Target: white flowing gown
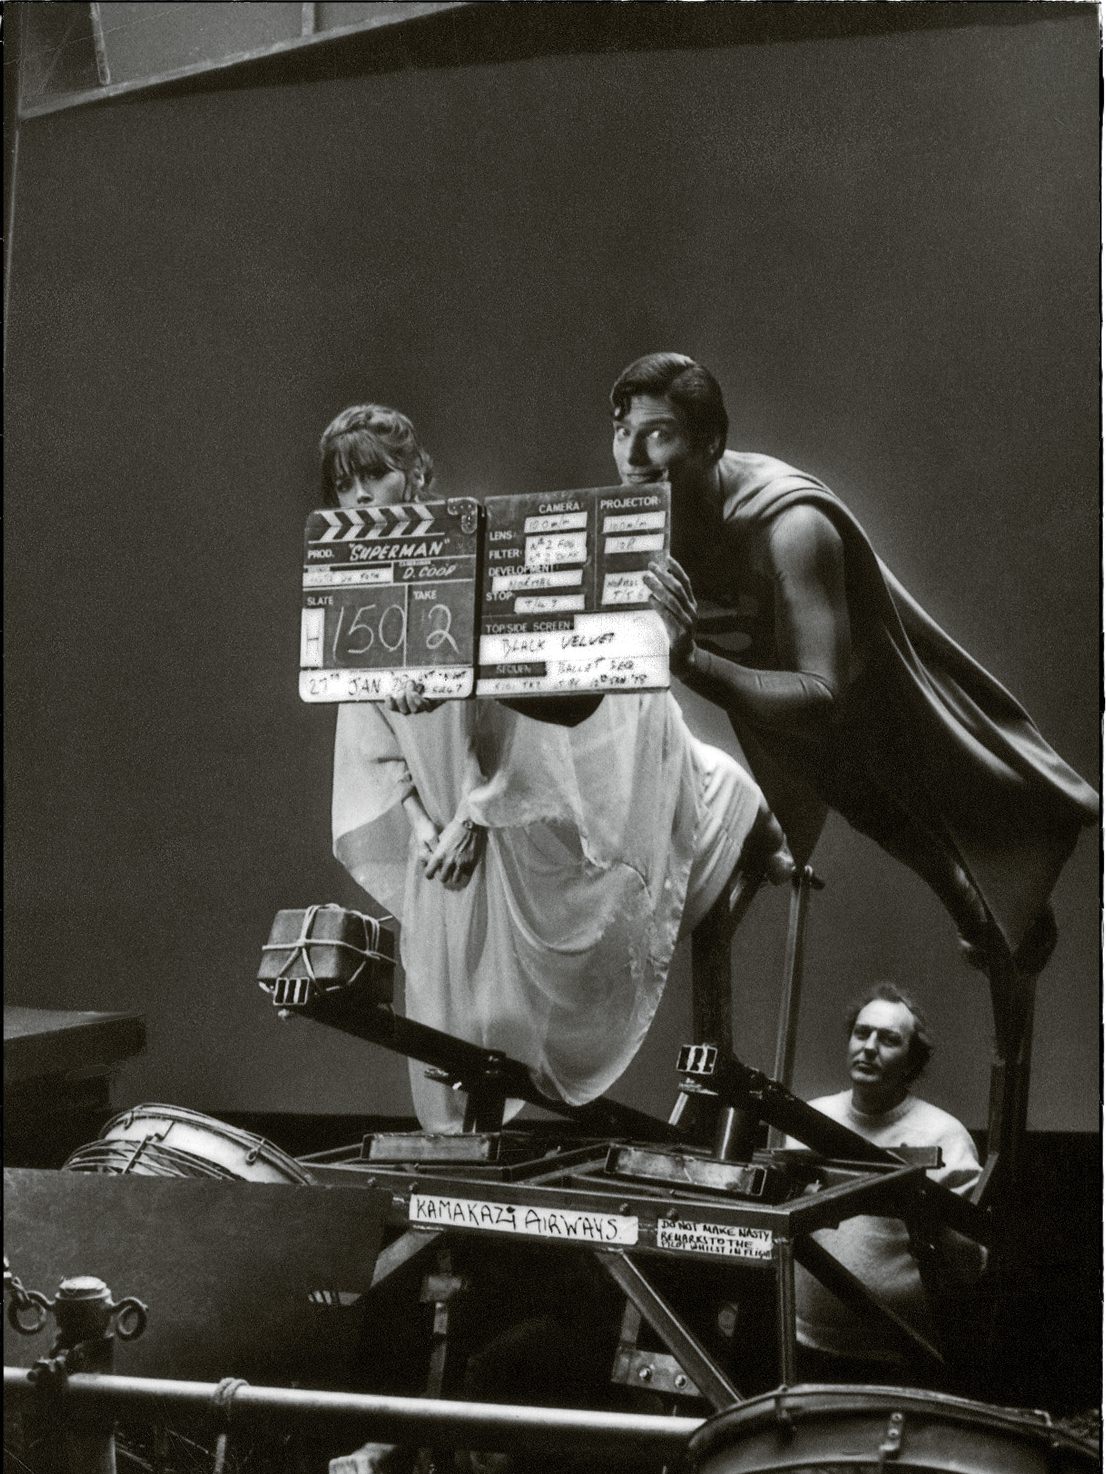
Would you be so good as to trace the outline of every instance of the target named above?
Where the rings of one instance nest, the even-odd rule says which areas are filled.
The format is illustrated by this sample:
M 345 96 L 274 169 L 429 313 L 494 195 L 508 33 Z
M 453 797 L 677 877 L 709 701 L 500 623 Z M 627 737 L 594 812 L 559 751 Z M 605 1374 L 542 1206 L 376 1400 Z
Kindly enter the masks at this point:
M 332 818 L 335 855 L 364 890 L 399 919 L 407 1017 L 525 1061 L 542 1091 L 578 1105 L 606 1091 L 633 1059 L 659 1004 L 677 937 L 695 925 L 724 887 L 764 804 L 758 787 L 731 757 L 692 738 L 671 693 L 607 697 L 586 721 L 570 729 L 525 718 L 494 701 L 447 702 L 432 712 L 406 718 L 371 703 L 342 705 L 337 717 Z M 454 890 L 423 876 L 401 802 L 413 787 L 439 828 L 460 815 L 487 827 L 485 851 L 466 887 Z M 411 1061 L 411 1086 L 418 1119 L 428 1131 L 459 1130 L 464 1102 Z

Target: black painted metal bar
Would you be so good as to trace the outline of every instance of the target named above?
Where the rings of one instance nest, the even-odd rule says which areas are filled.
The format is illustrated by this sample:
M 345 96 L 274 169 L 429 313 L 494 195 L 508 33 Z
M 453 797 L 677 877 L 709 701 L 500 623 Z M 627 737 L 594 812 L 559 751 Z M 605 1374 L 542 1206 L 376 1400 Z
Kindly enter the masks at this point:
M 709 1084 L 726 1103 L 754 1108 L 765 1122 L 828 1157 L 845 1162 L 870 1163 L 899 1167 L 905 1163 L 892 1151 L 876 1145 L 797 1098 L 772 1079 L 732 1056 L 719 1060 Z M 914 1190 L 939 1221 L 980 1242 L 987 1242 L 990 1235 L 990 1216 L 976 1204 L 920 1174 Z
M 792 1235 L 805 1234 L 824 1228 L 833 1228 L 845 1219 L 861 1214 L 901 1218 L 905 1204 L 924 1177 L 923 1168 L 902 1165 L 889 1172 L 841 1182 L 793 1201 L 790 1228 Z
M 932 1367 L 944 1366 L 944 1359 L 938 1349 L 904 1320 L 874 1297 L 863 1283 L 813 1239 L 801 1238 L 793 1241 L 794 1259 L 817 1278 L 846 1304 L 867 1320 L 875 1319 L 892 1334 L 913 1362 Z
M 810 867 L 806 865 L 792 877 L 784 969 L 784 980 L 774 1070 L 775 1079 L 790 1089 L 796 1043 L 803 967 L 805 923 L 811 887 L 822 887 Z
M 777 1340 L 780 1383 L 790 1385 L 796 1381 L 797 1373 L 795 1280 L 794 1276 L 795 1256 L 792 1240 L 777 1235 L 773 1242 L 773 1259 L 775 1271 L 777 1322 Z
M 715 1410 L 721 1410 L 743 1400 L 741 1393 L 722 1369 L 631 1259 L 623 1252 L 604 1252 L 596 1256 L 597 1262 L 615 1282 L 662 1340 L 705 1398 Z
M 647 1140 L 681 1140 L 684 1134 L 665 1121 L 602 1097 L 584 1105 L 576 1106 L 548 1097 L 536 1087 L 526 1065 L 497 1050 L 485 1049 L 395 1013 L 389 1005 L 367 1002 L 354 985 L 331 994 L 320 993 L 304 1004 L 286 1009 L 291 1016 L 302 1016 L 430 1065 L 479 1092 L 496 1091 L 501 1097 L 522 1100 L 573 1121 L 586 1134 L 601 1136 L 627 1136 Z

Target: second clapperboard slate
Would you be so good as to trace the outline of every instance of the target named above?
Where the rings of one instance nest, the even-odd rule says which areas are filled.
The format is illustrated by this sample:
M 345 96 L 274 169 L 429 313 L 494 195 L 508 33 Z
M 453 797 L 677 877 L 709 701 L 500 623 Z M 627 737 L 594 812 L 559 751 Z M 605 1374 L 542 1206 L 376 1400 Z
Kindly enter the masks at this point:
M 661 618 L 650 609 L 641 575 L 652 559 L 662 558 L 668 549 L 670 491 L 666 485 L 646 488 L 615 487 L 560 493 L 489 497 L 486 503 L 485 556 L 480 622 L 478 695 L 492 696 L 662 689 L 669 685 L 668 644 Z

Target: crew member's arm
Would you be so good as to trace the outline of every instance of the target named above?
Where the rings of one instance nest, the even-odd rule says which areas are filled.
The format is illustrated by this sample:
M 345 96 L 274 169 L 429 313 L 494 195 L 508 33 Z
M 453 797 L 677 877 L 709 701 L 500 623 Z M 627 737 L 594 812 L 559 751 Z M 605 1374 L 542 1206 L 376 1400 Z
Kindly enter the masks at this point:
M 817 508 L 797 507 L 780 515 L 771 533 L 770 554 L 774 577 L 775 640 L 783 668 L 769 671 L 752 669 L 695 644 L 696 603 L 687 574 L 673 559 L 645 574 L 654 607 L 661 613 L 669 634 L 672 671 L 694 690 L 759 725 L 776 727 L 829 719 L 849 677 L 853 654 L 845 585 L 843 544 L 835 528 Z

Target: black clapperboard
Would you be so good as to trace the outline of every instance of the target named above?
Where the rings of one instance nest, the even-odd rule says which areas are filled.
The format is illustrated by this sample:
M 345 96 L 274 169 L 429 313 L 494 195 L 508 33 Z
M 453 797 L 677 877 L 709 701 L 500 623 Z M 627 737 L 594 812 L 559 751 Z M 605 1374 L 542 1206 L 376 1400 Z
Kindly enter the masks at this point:
M 439 699 L 472 696 L 475 673 L 475 626 L 481 509 L 471 498 L 346 510 L 313 511 L 306 522 L 300 662 L 300 696 L 307 702 L 381 701 L 406 680 L 421 682 L 427 695 Z
M 669 686 L 668 644 L 662 620 L 650 606 L 642 575 L 650 562 L 669 552 L 670 489 L 667 484 L 488 497 L 482 504 L 469 499 L 311 513 L 305 530 L 300 695 L 308 702 L 382 701 L 406 680 L 418 680 L 433 698 L 516 697 L 658 690 Z

